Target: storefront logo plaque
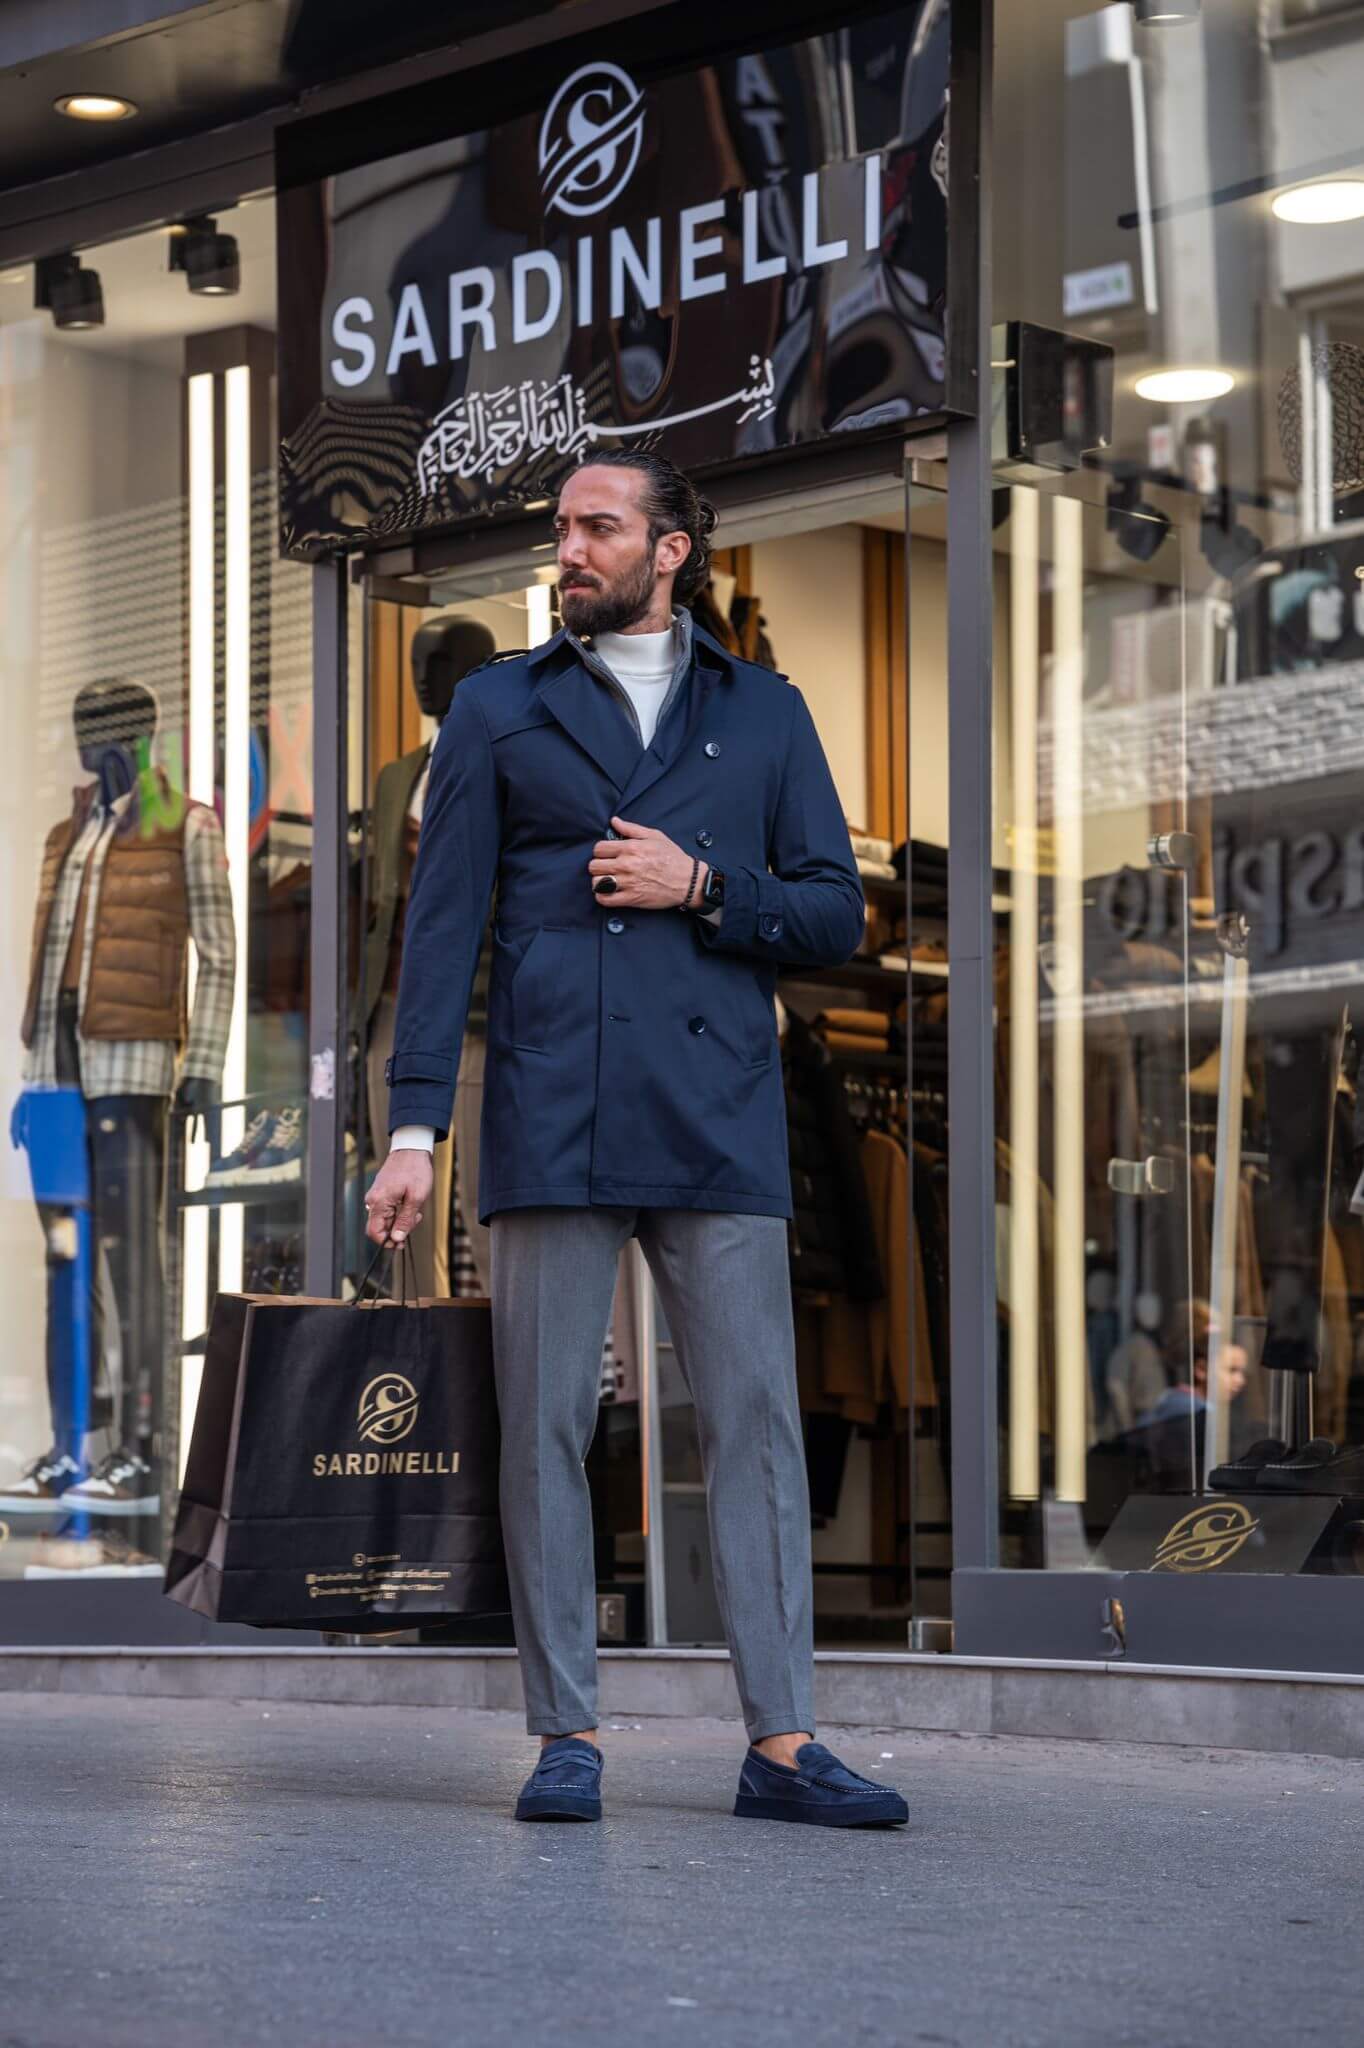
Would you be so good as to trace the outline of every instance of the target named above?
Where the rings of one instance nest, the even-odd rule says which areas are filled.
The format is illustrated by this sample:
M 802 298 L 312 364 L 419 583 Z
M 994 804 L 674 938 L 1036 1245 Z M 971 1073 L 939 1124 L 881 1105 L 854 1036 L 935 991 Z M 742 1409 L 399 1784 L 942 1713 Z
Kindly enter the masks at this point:
M 645 118 L 645 99 L 626 72 L 613 63 L 601 62 L 581 66 L 560 86 L 546 114 L 540 133 L 539 154 L 546 211 L 553 209 L 582 219 L 601 211 L 618 197 L 638 164 Z
M 285 552 L 310 558 L 335 549 L 396 546 L 473 519 L 545 505 L 572 468 L 600 448 L 655 446 L 691 471 L 758 461 L 849 434 L 890 433 L 975 406 L 964 355 L 949 348 L 949 322 L 969 316 L 970 264 L 953 284 L 947 246 L 949 15 L 946 0 L 916 0 L 895 10 L 834 23 L 837 33 L 808 35 L 672 71 L 643 37 L 553 78 L 544 101 L 528 112 L 513 74 L 468 86 L 450 106 L 477 109 L 478 131 L 451 127 L 398 155 L 306 183 L 280 175 L 280 527 Z
M 1175 1523 L 1157 1549 L 1152 1569 L 1188 1573 L 1212 1570 L 1232 1560 L 1259 1526 L 1258 1518 L 1239 1502 L 1229 1501 L 1225 1503 L 1210 1503 L 1183 1516 Z
M 1340 1505 L 1333 1496 L 1248 1495 L 1244 1496 L 1155 1494 L 1128 1497 L 1091 1560 L 1092 1567 L 1114 1571 L 1178 1576 L 1295 1573 L 1303 1569 Z

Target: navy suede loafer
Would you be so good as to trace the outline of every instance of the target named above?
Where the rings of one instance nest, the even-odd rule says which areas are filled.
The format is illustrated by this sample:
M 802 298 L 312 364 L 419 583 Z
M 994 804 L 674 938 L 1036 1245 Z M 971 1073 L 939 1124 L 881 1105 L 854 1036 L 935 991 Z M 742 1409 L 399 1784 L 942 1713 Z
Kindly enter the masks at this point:
M 735 1815 L 832 1827 L 887 1827 L 907 1824 L 909 1815 L 905 1800 L 891 1788 L 865 1779 L 848 1768 L 823 1745 L 812 1741 L 798 1748 L 796 1769 L 778 1764 L 751 1746 L 742 1767 Z
M 601 1782 L 604 1760 L 601 1750 L 579 1738 L 566 1736 L 544 1746 L 535 1769 L 518 1797 L 515 1814 L 517 1820 L 599 1821 L 602 1815 Z

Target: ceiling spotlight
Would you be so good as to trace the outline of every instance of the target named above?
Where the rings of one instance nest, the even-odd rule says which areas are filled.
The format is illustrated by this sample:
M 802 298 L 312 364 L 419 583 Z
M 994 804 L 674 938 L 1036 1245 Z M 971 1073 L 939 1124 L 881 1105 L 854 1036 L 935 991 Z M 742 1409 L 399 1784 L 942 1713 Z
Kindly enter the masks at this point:
M 185 273 L 190 292 L 201 295 L 224 296 L 234 294 L 240 290 L 240 267 L 238 243 L 235 237 L 218 231 L 216 221 L 208 216 L 197 216 L 176 224 L 169 230 L 171 237 L 168 260 L 168 269 Z
M 120 96 L 98 94 L 78 93 L 61 96 L 53 103 L 57 112 L 70 118 L 93 122 L 113 122 L 133 116 L 139 111 L 135 103 Z
M 1205 402 L 1225 395 L 1234 388 L 1235 379 L 1228 371 L 1204 367 L 1176 367 L 1142 376 L 1135 383 L 1136 394 L 1153 403 L 1175 404 Z
M 1147 26 L 1166 26 L 1189 23 L 1198 19 L 1201 12 L 1201 0 L 1132 0 L 1137 24 Z
M 1310 182 L 1279 193 L 1272 201 L 1272 212 L 1282 221 L 1297 224 L 1331 224 L 1352 221 L 1364 217 L 1364 179 L 1349 178 Z
M 71 251 L 39 259 L 35 266 L 35 308 L 50 310 L 57 329 L 68 331 L 84 331 L 102 327 L 106 318 L 101 283 L 97 270 L 81 267 L 79 256 Z

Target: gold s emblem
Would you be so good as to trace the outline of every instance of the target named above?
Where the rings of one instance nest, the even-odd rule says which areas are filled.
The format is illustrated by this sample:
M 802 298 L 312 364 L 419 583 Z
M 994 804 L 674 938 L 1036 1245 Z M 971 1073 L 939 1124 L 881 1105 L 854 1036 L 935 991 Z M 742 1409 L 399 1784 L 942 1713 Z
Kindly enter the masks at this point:
M 1222 1566 L 1238 1553 L 1260 1524 L 1245 1506 L 1236 1502 L 1207 1504 L 1191 1511 L 1177 1521 L 1157 1548 L 1152 1568 L 1184 1573 L 1206 1572 Z
M 389 1371 L 376 1377 L 364 1389 L 358 1409 L 358 1434 L 362 1441 L 389 1444 L 398 1442 L 409 1434 L 416 1422 L 418 1411 L 418 1396 L 412 1383 L 399 1373 Z

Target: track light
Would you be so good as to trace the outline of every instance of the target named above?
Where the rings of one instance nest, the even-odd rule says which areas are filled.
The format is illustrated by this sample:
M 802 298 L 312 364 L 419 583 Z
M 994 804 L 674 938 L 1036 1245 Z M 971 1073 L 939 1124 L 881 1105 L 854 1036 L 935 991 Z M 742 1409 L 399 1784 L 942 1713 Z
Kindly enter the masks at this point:
M 90 122 L 108 122 L 121 120 L 136 115 L 139 110 L 136 103 L 121 96 L 101 94 L 75 93 L 61 96 L 54 103 L 55 111 L 70 118 Z
M 1137 24 L 1145 26 L 1168 26 L 1189 23 L 1198 19 L 1201 13 L 1201 0 L 1132 0 Z
M 35 265 L 35 308 L 50 310 L 58 330 L 83 331 L 102 327 L 106 319 L 100 278 L 95 270 L 82 267 L 78 256 L 71 251 L 39 259 Z
M 177 224 L 172 230 L 168 267 L 185 275 L 190 291 L 198 295 L 227 296 L 240 290 L 240 267 L 238 243 L 235 237 L 218 231 L 216 221 L 208 216 L 196 216 Z

